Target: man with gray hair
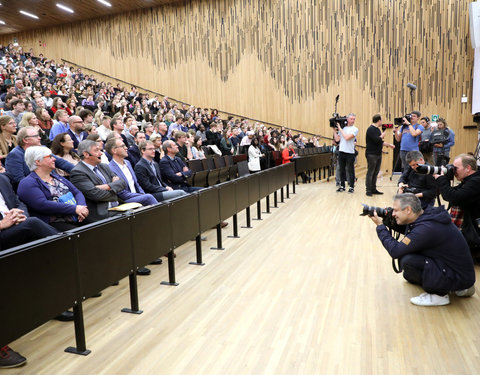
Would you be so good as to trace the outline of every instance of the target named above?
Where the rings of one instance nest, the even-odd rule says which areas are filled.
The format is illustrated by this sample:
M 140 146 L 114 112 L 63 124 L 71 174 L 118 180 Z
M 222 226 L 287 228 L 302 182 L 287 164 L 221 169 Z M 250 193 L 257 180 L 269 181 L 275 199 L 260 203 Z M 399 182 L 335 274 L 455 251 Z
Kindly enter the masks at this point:
M 399 241 L 394 238 L 375 211 L 374 215 L 370 217 L 377 226 L 377 235 L 385 248 L 393 259 L 398 259 L 404 278 L 411 283 L 420 285 L 426 292 L 410 299 L 411 303 L 421 306 L 435 306 L 448 305 L 450 301 L 448 293 L 452 292 L 460 297 L 468 297 L 474 294 L 475 273 L 472 259 L 467 243 L 459 230 L 452 222 L 449 213 L 442 207 L 435 207 L 429 206 L 423 211 L 419 198 L 410 193 L 394 196 L 392 216 L 398 226 L 392 229 L 403 232 L 404 237 Z
M 114 175 L 106 164 L 101 163 L 101 146 L 96 142 L 89 140 L 83 140 L 78 147 L 78 153 L 82 161 L 77 164 L 71 172 L 71 182 L 82 192 L 86 199 L 87 206 L 89 211 L 89 220 L 96 221 L 104 219 L 115 214 L 107 209 L 117 206 L 119 198 L 117 194 L 123 191 L 126 187 L 126 183 L 117 176 Z

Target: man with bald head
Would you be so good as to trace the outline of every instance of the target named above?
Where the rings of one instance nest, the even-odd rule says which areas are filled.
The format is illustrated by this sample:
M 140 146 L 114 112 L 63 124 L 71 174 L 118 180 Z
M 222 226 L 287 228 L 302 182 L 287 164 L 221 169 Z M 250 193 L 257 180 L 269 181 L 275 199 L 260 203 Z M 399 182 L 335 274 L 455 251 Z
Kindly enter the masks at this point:
M 69 128 L 66 133 L 69 134 L 74 143 L 74 149 L 76 150 L 77 149 L 80 142 L 87 138 L 88 134 L 85 130 L 85 126 L 84 122 L 81 117 L 74 115 L 75 116 L 71 116 L 68 120 Z

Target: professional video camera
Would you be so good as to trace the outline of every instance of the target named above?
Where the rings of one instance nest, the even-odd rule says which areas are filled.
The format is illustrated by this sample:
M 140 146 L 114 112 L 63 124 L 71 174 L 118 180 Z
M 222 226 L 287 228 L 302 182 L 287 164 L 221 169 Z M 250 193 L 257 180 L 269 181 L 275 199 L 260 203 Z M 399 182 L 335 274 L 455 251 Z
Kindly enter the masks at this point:
M 385 131 L 387 129 L 391 129 L 393 128 L 393 124 L 382 124 L 382 131 Z
M 424 174 L 424 175 L 428 174 L 432 175 L 437 174 L 442 174 L 444 175 L 451 180 L 453 180 L 454 175 L 456 167 L 452 164 L 449 164 L 445 166 L 433 166 L 426 164 L 421 164 L 417 166 L 416 172 L 419 174 Z
M 406 118 L 408 122 L 411 122 L 411 114 L 407 114 L 401 117 L 394 118 L 394 123 L 396 126 L 400 126 L 404 125 L 404 121 L 403 118 Z
M 345 116 L 340 117 L 338 113 L 334 113 L 332 118 L 329 119 L 330 125 L 330 127 L 335 128 L 337 128 L 337 124 L 339 124 L 342 129 L 347 125 L 347 117 Z
M 447 143 L 450 134 L 448 129 L 436 129 L 432 132 L 431 136 L 430 141 L 431 144 L 443 144 Z
M 383 219 L 383 224 L 389 228 L 394 230 L 397 226 L 396 221 L 392 214 L 393 214 L 393 208 L 391 207 L 382 208 L 380 207 L 370 206 L 366 204 L 362 204 L 363 208 L 362 212 L 359 216 L 374 216 L 374 212 L 376 212 L 378 216 Z

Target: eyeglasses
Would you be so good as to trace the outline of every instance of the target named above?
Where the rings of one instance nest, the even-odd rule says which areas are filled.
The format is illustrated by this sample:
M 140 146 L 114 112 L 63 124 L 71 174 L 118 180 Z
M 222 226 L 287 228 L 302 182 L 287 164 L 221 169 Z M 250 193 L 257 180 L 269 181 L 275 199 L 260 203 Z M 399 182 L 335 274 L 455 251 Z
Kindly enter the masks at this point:
M 28 138 L 33 137 L 31 138 L 40 137 L 40 135 L 39 134 L 35 134 L 33 135 L 29 135 L 24 137 L 24 138 Z

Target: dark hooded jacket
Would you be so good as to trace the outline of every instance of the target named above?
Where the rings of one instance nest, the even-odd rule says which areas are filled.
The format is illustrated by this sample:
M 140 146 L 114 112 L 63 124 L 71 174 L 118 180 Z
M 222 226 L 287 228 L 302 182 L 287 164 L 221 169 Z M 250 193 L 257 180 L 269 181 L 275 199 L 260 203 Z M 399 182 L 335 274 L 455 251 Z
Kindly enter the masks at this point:
M 475 274 L 472 257 L 467 243 L 458 228 L 452 223 L 450 215 L 443 207 L 427 207 L 416 221 L 406 226 L 405 237 L 400 241 L 395 240 L 384 225 L 377 226 L 377 234 L 385 248 L 394 259 L 398 259 L 408 254 L 418 254 L 426 257 L 423 278 L 423 287 L 427 286 L 454 291 L 468 288 L 475 283 Z

